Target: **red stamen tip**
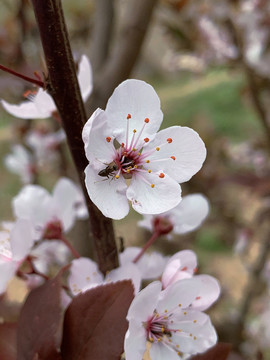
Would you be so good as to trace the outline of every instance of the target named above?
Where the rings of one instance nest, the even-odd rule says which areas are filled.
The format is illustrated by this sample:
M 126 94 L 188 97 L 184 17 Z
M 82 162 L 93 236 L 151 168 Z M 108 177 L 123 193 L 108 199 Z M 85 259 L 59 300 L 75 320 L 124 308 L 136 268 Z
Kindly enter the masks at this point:
M 130 119 L 131 117 L 131 115 L 129 113 L 127 116 L 127 119 Z
M 106 137 L 106 141 L 109 142 L 111 141 L 111 137 Z
M 164 173 L 160 173 L 159 177 L 162 178 L 166 177 L 165 176 L 165 174 Z
M 186 271 L 187 270 L 187 266 L 186 266 L 182 268 L 181 271 Z
M 168 143 L 172 143 L 172 138 L 168 138 L 167 141 Z
M 145 118 L 144 122 L 145 120 L 145 123 L 149 123 L 149 118 Z
M 202 298 L 199 296 L 198 296 L 194 299 L 199 300 Z
M 123 143 L 120 145 L 123 147 L 126 145 Z
M 31 93 L 31 91 L 30 90 L 26 90 L 23 94 L 23 96 L 27 98 Z
M 145 138 L 144 141 L 144 142 L 148 143 L 146 142 L 149 142 L 149 138 Z
M 171 156 L 171 159 L 176 160 L 175 156 Z

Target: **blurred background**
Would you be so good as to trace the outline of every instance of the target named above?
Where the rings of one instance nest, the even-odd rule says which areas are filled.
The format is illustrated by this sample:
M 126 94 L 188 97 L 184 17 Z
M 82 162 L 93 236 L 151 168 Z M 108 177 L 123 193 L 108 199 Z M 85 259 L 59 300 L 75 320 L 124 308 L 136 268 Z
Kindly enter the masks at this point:
M 159 238 L 154 247 L 168 255 L 183 249 L 193 249 L 198 255 L 200 273 L 207 273 L 218 278 L 222 287 L 222 297 L 210 312 L 222 341 L 234 343 L 235 352 L 232 359 L 270 359 L 270 264 L 268 258 L 270 247 L 270 228 L 269 224 L 270 204 L 270 165 L 269 161 L 270 141 L 270 101 L 270 3 L 266 0 L 160 0 L 155 3 L 154 12 L 147 22 L 147 30 L 142 49 L 138 49 L 139 57 L 129 77 L 145 80 L 153 86 L 159 95 L 164 116 L 163 127 L 178 125 L 191 127 L 198 132 L 206 144 L 208 155 L 202 170 L 187 183 L 182 185 L 183 194 L 202 193 L 209 199 L 211 210 L 207 220 L 197 231 L 168 240 L 164 238 Z M 19 191 L 23 182 L 33 182 L 51 190 L 60 175 L 77 179 L 67 146 L 65 142 L 53 143 L 49 158 L 33 165 L 32 173 L 26 178 L 13 171 L 5 159 L 14 150 L 13 145 L 21 144 L 30 155 L 34 151 L 25 140 L 26 134 L 33 133 L 43 136 L 59 129 L 59 125 L 53 119 L 31 120 L 16 119 L 0 108 L 0 140 L 1 144 L 0 181 L 1 185 L 0 202 L 0 220 L 12 220 L 11 200 Z M 133 2 L 129 0 L 116 0 L 99 12 L 98 1 L 90 0 L 64 0 L 63 4 L 74 57 L 78 60 L 83 53 L 92 60 L 95 82 L 102 71 L 101 63 L 110 61 L 123 31 L 129 24 L 130 8 Z M 0 6 L 0 63 L 21 73 L 32 76 L 36 70 L 41 77 L 46 73 L 41 45 L 30 1 L 24 0 L 2 0 Z M 141 216 L 132 211 L 125 219 L 114 223 L 119 246 L 122 238 L 125 246 L 141 246 L 151 235 L 136 225 Z M 24 100 L 23 94 L 32 87 L 27 83 L 1 71 L 0 78 L 0 98 L 13 103 L 18 103 Z M 98 56 L 96 35 L 97 24 L 107 31 L 108 42 Z M 16 292 L 11 285 L 8 298 L 12 301 L 22 301 L 25 295 L 22 283 L 16 282 Z M 76 245 L 86 233 L 86 226 L 81 220 L 70 235 Z M 141 11 L 141 19 L 146 15 Z

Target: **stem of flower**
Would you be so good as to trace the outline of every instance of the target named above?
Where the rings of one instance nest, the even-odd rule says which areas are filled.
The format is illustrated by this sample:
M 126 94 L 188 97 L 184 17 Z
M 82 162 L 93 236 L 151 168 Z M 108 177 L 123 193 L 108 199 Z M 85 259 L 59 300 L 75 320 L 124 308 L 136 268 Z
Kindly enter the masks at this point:
M 45 83 L 41 81 L 36 79 L 32 78 L 29 77 L 19 73 L 0 64 L 0 69 L 11 74 L 24 80 L 28 82 L 30 82 L 34 84 L 40 86 L 38 87 L 44 88 Z
M 160 235 L 161 234 L 157 231 L 155 231 L 151 237 L 144 246 L 141 250 L 139 254 L 137 255 L 133 261 L 133 263 L 137 263 L 142 256 L 146 251 L 156 240 Z
M 61 240 L 69 249 L 75 258 L 80 258 L 80 255 L 70 243 L 63 235 L 59 240 Z

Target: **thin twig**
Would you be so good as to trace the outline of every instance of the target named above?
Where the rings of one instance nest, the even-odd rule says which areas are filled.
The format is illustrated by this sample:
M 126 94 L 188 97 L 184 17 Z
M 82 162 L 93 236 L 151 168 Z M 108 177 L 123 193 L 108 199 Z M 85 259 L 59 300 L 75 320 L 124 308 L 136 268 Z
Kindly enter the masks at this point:
M 44 88 L 45 85 L 44 82 L 41 81 L 24 75 L 17 72 L 4 66 L 0 64 L 0 69 L 11 74 L 28 82 L 30 82 L 34 84 L 40 86 L 38 87 Z

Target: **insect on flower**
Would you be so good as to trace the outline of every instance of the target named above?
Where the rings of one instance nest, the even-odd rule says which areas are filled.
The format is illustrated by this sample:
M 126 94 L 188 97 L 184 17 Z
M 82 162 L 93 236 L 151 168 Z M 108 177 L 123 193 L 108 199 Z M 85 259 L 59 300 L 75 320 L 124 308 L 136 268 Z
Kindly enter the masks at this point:
M 106 177 L 109 178 L 110 176 L 114 176 L 114 172 L 118 170 L 118 169 L 117 165 L 113 162 L 109 164 L 103 169 L 98 172 L 98 175 L 102 177 Z

